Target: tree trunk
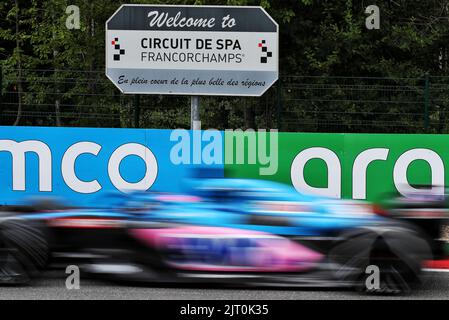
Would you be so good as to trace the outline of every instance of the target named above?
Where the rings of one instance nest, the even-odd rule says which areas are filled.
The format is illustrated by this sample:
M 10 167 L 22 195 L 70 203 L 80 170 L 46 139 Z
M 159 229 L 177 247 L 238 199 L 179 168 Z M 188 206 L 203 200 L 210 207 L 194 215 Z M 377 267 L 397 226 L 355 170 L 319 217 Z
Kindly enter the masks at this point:
M 61 126 L 60 107 L 60 90 L 57 76 L 58 70 L 56 66 L 56 63 L 54 62 L 54 88 L 56 94 L 55 97 L 55 108 L 56 124 L 58 127 Z M 56 49 L 53 52 L 54 61 L 55 61 L 57 53 L 58 53 Z
M 16 126 L 18 126 L 20 122 L 22 115 L 22 85 L 21 80 L 22 82 L 22 77 L 21 64 L 19 59 L 18 66 L 18 81 L 17 88 L 18 102 L 18 106 L 16 119 L 13 125 Z
M 244 112 L 245 122 L 246 129 L 256 129 L 255 118 L 255 109 L 254 105 L 250 104 L 252 105 L 246 107 Z
M 60 127 L 61 125 L 60 108 L 60 90 L 58 82 L 58 65 L 56 59 L 58 54 L 58 50 L 54 47 L 53 52 L 53 63 L 54 73 L 53 75 L 54 79 L 55 105 L 56 126 Z M 56 28 L 55 24 L 53 24 L 52 36 L 53 42 L 53 47 L 54 45 L 55 47 L 56 39 Z M 52 8 L 52 21 L 54 22 L 55 20 L 55 15 L 54 8 Z
M 18 77 L 17 89 L 18 99 L 18 106 L 16 119 L 14 123 L 14 126 L 18 126 L 20 122 L 22 114 L 22 81 L 21 58 L 20 48 L 19 29 L 19 5 L 18 0 L 15 0 L 16 11 L 15 16 L 15 31 L 16 43 L 16 47 L 18 58 L 17 57 Z
M 56 123 L 56 124 L 59 128 L 61 126 L 60 111 L 60 100 L 58 99 L 56 99 L 55 104 Z
M 225 108 L 227 107 L 224 105 L 222 105 L 219 112 L 219 125 L 222 127 L 219 129 L 225 130 L 229 128 L 229 110 Z

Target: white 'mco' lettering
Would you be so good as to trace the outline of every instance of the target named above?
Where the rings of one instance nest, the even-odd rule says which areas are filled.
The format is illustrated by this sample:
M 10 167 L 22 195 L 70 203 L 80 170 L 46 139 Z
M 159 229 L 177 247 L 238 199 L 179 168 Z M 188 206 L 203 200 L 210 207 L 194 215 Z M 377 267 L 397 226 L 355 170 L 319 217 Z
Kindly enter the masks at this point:
M 80 142 L 75 144 L 68 148 L 63 157 L 61 166 L 62 176 L 66 184 L 73 190 L 79 193 L 87 194 L 96 192 L 101 190 L 101 186 L 97 180 L 89 181 L 88 182 L 80 180 L 77 176 L 75 172 L 75 163 L 78 157 L 83 154 L 91 154 L 97 156 L 101 149 L 101 146 L 95 143 L 89 142 Z
M 117 189 L 123 192 L 133 191 L 137 190 L 141 191 L 145 191 L 151 188 L 157 177 L 158 167 L 157 161 L 153 153 L 146 147 L 140 144 L 130 143 L 121 146 L 114 151 L 111 156 L 108 163 L 108 171 L 111 182 Z M 124 180 L 120 173 L 119 167 L 122 160 L 131 154 L 140 157 L 146 163 L 146 170 L 145 175 L 139 182 L 131 183 Z
M 52 192 L 52 156 L 50 148 L 44 143 L 40 141 L 33 140 L 18 142 L 11 140 L 0 140 L 0 151 L 5 151 L 10 153 L 12 156 L 13 191 L 25 191 L 26 187 L 25 176 L 26 172 L 25 167 L 25 153 L 30 152 L 36 153 L 38 157 L 39 185 L 39 191 L 46 192 Z

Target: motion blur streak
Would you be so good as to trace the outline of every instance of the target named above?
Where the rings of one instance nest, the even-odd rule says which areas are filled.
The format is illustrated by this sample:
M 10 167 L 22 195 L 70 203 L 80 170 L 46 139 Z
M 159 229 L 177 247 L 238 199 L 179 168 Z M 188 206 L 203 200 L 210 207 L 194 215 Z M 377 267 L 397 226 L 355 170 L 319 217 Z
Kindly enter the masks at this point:
M 447 235 L 441 234 L 447 213 L 446 197 L 437 201 L 432 197 L 418 202 L 394 196 L 385 197 L 385 203 L 374 206 L 368 203 L 324 198 L 299 193 L 292 187 L 278 183 L 259 180 L 212 178 L 193 178 L 185 181 L 183 194 L 173 194 L 139 191 L 115 195 L 109 208 L 72 208 L 48 199 L 32 200 L 27 205 L 19 207 L 4 207 L 0 220 L 0 273 L 1 284 L 24 283 L 39 276 L 41 270 L 69 264 L 80 265 L 84 277 L 98 277 L 152 284 L 157 283 L 210 283 L 222 285 L 247 285 L 289 287 L 350 287 L 377 293 L 400 293 L 414 289 L 419 282 L 423 266 L 441 266 L 446 253 Z M 379 287 L 366 289 L 367 267 L 375 265 L 380 271 Z M 437 216 L 426 213 L 437 209 L 442 214 Z

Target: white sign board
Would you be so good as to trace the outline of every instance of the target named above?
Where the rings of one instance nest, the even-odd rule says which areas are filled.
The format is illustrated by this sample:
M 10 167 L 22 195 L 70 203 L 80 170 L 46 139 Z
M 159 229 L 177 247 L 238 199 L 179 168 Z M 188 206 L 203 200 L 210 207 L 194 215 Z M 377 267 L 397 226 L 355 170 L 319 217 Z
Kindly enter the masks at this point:
M 122 92 L 136 94 L 216 95 L 244 96 L 260 96 L 278 80 L 278 24 L 260 7 L 201 6 L 122 5 L 106 23 L 106 75 Z

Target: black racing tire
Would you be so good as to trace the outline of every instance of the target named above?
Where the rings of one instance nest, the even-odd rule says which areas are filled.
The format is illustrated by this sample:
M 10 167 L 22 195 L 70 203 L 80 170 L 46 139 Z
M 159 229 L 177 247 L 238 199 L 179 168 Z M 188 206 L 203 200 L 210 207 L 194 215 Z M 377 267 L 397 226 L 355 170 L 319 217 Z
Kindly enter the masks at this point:
M 415 266 L 408 265 L 389 248 L 383 237 L 379 237 L 373 247 L 370 254 L 370 260 L 369 264 L 377 266 L 379 268 L 380 276 L 379 288 L 367 288 L 366 282 L 368 279 L 369 275 L 365 273 L 361 276 L 361 280 L 357 289 L 367 293 L 378 294 L 396 294 L 409 293 L 419 282 L 419 277 L 420 271 L 418 265 L 423 263 L 416 262 Z
M 417 231 L 399 226 L 383 226 L 360 228 L 344 232 L 329 253 L 329 260 L 338 266 L 335 275 L 338 280 L 354 283 L 355 290 L 371 294 L 401 294 L 408 293 L 420 283 L 420 278 L 423 262 L 431 257 L 431 249 L 426 240 Z M 367 271 L 369 266 L 377 267 L 380 277 L 376 286 L 368 286 L 367 281 L 373 273 Z
M 42 270 L 46 267 L 49 256 L 49 249 L 45 234 L 37 223 L 16 218 L 7 218 L 0 222 L 0 285 L 22 284 L 26 284 L 32 279 L 38 276 Z

